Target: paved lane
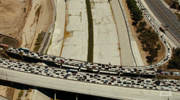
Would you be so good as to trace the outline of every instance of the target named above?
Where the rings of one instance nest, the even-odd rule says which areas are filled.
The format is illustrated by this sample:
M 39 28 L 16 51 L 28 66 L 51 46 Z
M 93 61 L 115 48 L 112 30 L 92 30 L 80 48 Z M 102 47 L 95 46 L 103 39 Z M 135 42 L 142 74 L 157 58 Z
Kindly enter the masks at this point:
M 138 89 L 127 87 L 122 87 L 105 85 L 95 84 L 83 82 L 67 80 L 68 79 L 61 79 L 49 77 L 41 76 L 42 75 L 29 74 L 21 72 L 0 68 L 0 79 L 15 82 L 30 85 L 40 87 L 48 88 L 58 90 L 66 91 L 70 91 L 76 93 L 92 95 L 103 97 L 114 98 L 114 99 L 133 100 L 152 100 L 153 97 L 153 100 L 167 100 L 168 96 L 160 96 L 160 91 L 154 90 Z M 179 92 L 172 92 L 172 96 L 168 97 L 172 100 L 179 100 Z
M 167 27 L 167 30 L 171 32 L 171 33 L 179 43 L 180 41 L 180 24 L 175 15 L 176 14 L 174 14 L 167 8 L 166 8 L 160 0 L 145 0 L 146 3 L 158 19 L 163 25 L 166 29 Z
M 131 49 L 130 41 L 128 35 L 128 33 L 124 17 L 122 11 L 120 7 L 119 2 L 118 0 L 112 0 L 111 2 L 113 13 L 115 18 L 116 26 L 118 33 L 119 41 L 120 41 L 121 57 L 121 62 L 122 64 L 120 65 L 125 66 L 134 66 L 136 65 L 134 59 Z

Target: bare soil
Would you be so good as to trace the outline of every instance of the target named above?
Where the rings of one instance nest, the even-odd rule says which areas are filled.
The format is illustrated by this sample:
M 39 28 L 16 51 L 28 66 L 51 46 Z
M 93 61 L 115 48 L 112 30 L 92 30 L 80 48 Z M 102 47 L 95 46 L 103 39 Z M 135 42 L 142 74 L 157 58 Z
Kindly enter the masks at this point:
M 148 65 L 148 63 L 146 61 L 146 56 L 149 54 L 147 52 L 143 51 L 141 42 L 138 38 L 139 34 L 137 33 L 136 32 L 136 28 L 133 26 L 132 25 L 133 19 L 132 21 L 130 11 L 127 5 L 126 0 L 122 0 L 122 3 L 124 7 L 126 15 L 127 15 L 128 20 L 132 35 L 134 38 L 138 46 L 139 51 L 141 55 L 144 65 Z
M 170 6 L 171 6 L 175 0 L 163 0 Z
M 132 25 L 133 20 L 131 18 L 130 10 L 128 8 L 127 4 L 125 0 L 122 0 L 122 2 L 124 6 L 125 12 L 127 16 L 128 20 L 131 30 L 132 35 L 134 38 L 137 44 L 142 58 L 144 65 L 148 65 L 147 60 L 146 62 L 146 57 L 148 54 L 148 52 L 146 52 L 143 50 L 141 42 L 138 38 L 138 36 L 141 34 L 136 32 L 136 28 Z M 165 56 L 165 48 L 161 41 L 160 40 L 156 43 L 161 45 L 161 50 L 159 50 L 158 55 L 158 57 L 156 59 L 157 61 L 153 63 L 153 64 L 158 62 L 162 60 Z M 147 27 L 151 27 L 148 25 L 147 23 Z M 146 21 L 144 18 L 142 19 L 145 21 Z
M 29 48 L 32 46 L 32 50 L 34 48 L 34 44 L 37 37 L 39 33 L 43 32 L 41 31 L 47 32 L 48 29 L 52 22 L 54 9 L 53 8 L 51 0 L 0 0 L 0 34 L 12 37 L 13 38 L 19 42 L 16 44 L 16 48 L 17 47 L 21 46 L 21 44 L 23 44 L 22 46 L 26 47 Z M 35 11 L 39 6 L 41 7 L 40 11 L 38 13 L 39 16 L 37 16 Z M 33 6 L 33 4 L 37 3 L 37 5 Z M 30 14 L 30 12 L 34 12 L 34 14 Z M 26 23 L 28 23 L 33 23 L 30 25 Z M 28 38 L 30 34 L 32 37 Z M 36 16 L 38 17 L 35 17 Z M 32 35 L 33 33 L 33 36 Z M 26 36 L 23 36 L 24 35 Z
M 35 35 L 32 42 L 31 47 L 28 47 L 32 50 L 34 49 L 35 45 L 34 45 L 38 36 L 41 32 L 47 32 L 49 28 L 53 21 L 53 16 L 54 18 L 53 14 L 54 10 L 51 0 L 41 0 L 41 2 L 42 2 L 40 6 L 41 8 L 39 13 L 39 17 L 37 16 L 38 17 L 38 21 L 35 33 Z
M 29 10 L 31 0 L 25 0 L 27 1 L 23 0 L 0 0 L 1 4 L 0 2 L 0 14 L 1 12 L 0 17 L 0 34 L 6 35 L 14 38 L 19 41 L 18 47 L 21 43 L 21 34 L 19 34 L 21 30 L 22 29 L 26 19 L 26 17 L 28 13 L 28 8 Z
M 161 45 L 161 48 L 158 52 L 158 57 L 156 59 L 157 61 L 153 63 L 155 63 L 160 62 L 165 56 L 165 48 L 162 42 L 162 41 L 161 42 L 160 40 L 156 43 L 159 44 Z
M 18 41 L 14 38 L 10 37 L 0 34 L 0 43 L 6 44 L 12 47 L 17 47 L 18 43 Z
M 7 87 L 6 93 L 6 97 L 8 100 L 12 100 L 13 98 L 13 94 L 14 96 L 15 89 L 11 87 Z

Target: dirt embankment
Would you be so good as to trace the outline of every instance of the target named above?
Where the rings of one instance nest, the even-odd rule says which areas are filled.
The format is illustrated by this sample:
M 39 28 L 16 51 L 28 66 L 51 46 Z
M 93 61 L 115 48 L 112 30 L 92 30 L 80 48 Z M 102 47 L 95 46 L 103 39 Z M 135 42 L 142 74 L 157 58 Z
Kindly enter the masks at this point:
M 37 37 L 39 33 L 47 31 L 52 22 L 53 16 L 53 11 L 54 11 L 51 0 L 0 0 L 0 34 L 6 35 L 14 38 L 18 41 L 18 45 L 16 46 L 20 46 L 34 49 L 34 44 Z M 37 14 L 38 11 L 38 16 Z
M 16 39 L 20 42 L 19 43 L 18 47 L 21 43 L 21 35 L 20 33 L 22 29 L 24 26 L 25 20 L 26 22 L 26 17 L 28 13 L 28 11 L 31 5 L 31 0 L 0 0 L 0 14 L 1 12 L 0 17 L 0 34 L 7 35 Z
M 54 10 L 51 0 L 42 0 L 42 2 L 40 6 L 41 7 L 40 9 L 39 16 L 37 21 L 37 25 L 35 33 L 31 43 L 32 43 L 30 49 L 32 50 L 34 49 L 34 45 L 36 41 L 36 39 L 38 36 L 38 34 L 42 32 L 43 30 L 43 32 L 47 32 L 48 30 L 48 29 L 52 23 Z
M 136 41 L 137 44 L 142 58 L 143 60 L 144 65 L 148 65 L 146 58 L 146 57 L 148 54 L 148 52 L 146 52 L 143 50 L 141 41 L 138 39 L 139 34 L 136 32 L 136 28 L 133 26 L 132 25 L 133 20 L 131 19 L 130 10 L 129 10 L 127 5 L 126 0 L 123 0 L 123 3 L 125 10 L 129 23 L 131 30 L 133 36 Z M 158 62 L 162 60 L 165 56 L 165 48 L 162 42 L 161 41 L 160 39 L 157 43 L 158 44 L 162 45 L 161 46 L 161 48 L 158 52 L 158 57 L 154 59 L 158 60 L 155 62 L 153 62 L 153 64 Z M 148 23 L 147 25 L 149 27 L 150 27 Z M 142 20 L 147 21 L 145 19 Z

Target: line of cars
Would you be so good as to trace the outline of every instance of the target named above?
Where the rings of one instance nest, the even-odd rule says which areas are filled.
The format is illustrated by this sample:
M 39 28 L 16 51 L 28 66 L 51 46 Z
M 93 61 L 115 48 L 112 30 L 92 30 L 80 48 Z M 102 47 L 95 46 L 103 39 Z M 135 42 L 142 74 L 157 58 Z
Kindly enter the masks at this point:
M 162 30 L 161 29 L 162 29 L 162 27 L 161 25 L 160 28 L 158 27 L 160 26 L 155 25 L 156 24 L 152 19 L 149 13 L 148 12 L 139 0 L 135 0 L 138 2 L 137 4 L 139 8 L 142 12 L 145 17 L 150 24 L 151 24 L 152 28 L 154 28 L 155 32 L 157 33 L 164 44 L 165 47 L 166 45 L 167 53 L 166 51 L 166 56 L 163 58 L 164 59 L 159 62 L 153 65 L 147 66 L 144 67 L 146 68 L 150 68 L 160 66 L 167 62 L 170 58 L 172 54 L 172 53 L 171 49 L 169 45 L 166 41 L 164 37 L 164 35 L 161 35 L 158 29 Z M 164 30 L 163 31 L 164 33 Z
M 36 65 L 31 64 L 22 62 L 18 62 L 10 60 L 4 58 L 0 58 L 0 66 L 4 68 L 10 69 L 12 70 L 21 71 L 34 74 L 42 75 L 50 77 L 73 80 L 78 81 L 87 82 L 92 83 L 109 85 L 116 86 L 122 86 L 126 87 L 147 89 L 160 90 L 176 91 L 180 91 L 180 81 L 176 80 L 167 80 L 169 81 L 163 80 L 150 79 L 131 77 L 127 77 L 115 76 L 96 74 L 92 73 L 88 73 L 78 72 L 78 70 L 72 69 L 65 70 L 63 69 L 52 67 Z
M 29 51 L 30 52 L 26 52 L 22 50 L 20 50 L 16 48 L 9 47 L 8 51 L 12 53 L 20 54 L 22 51 L 24 56 L 32 57 L 38 59 L 50 61 L 57 63 L 62 63 L 68 65 L 80 66 L 81 67 L 90 68 L 98 70 L 105 70 L 112 71 L 125 70 L 125 72 L 129 73 L 133 71 L 135 69 L 139 69 L 143 70 L 144 66 L 136 67 L 125 67 L 118 65 L 104 64 L 96 63 L 92 63 L 84 61 L 83 61 L 72 59 L 65 58 L 53 56 L 51 55 L 45 55 Z
M 81 68 L 85 68 L 95 70 L 99 70 L 103 72 L 103 71 L 116 72 L 125 73 L 142 74 L 153 75 L 157 74 L 164 75 L 171 75 L 170 72 L 166 72 L 162 74 L 154 71 L 155 70 L 144 70 L 148 67 L 147 66 L 143 67 L 144 66 L 138 67 L 125 67 L 117 65 L 105 64 L 93 63 L 77 60 L 65 58 L 53 56 L 51 55 L 45 55 L 41 54 L 28 51 L 28 53 L 26 48 L 25 50 L 21 49 L 22 50 L 15 48 L 9 47 L 8 51 L 13 53 L 20 54 L 18 53 L 23 52 L 23 55 L 26 56 L 33 57 L 37 59 L 45 60 L 54 62 L 55 63 L 60 65 L 61 63 L 64 66 L 72 68 L 76 67 L 78 70 L 79 66 Z M 153 68 L 154 66 L 158 66 L 162 64 L 160 61 L 159 63 L 158 63 L 154 65 L 149 65 L 150 68 Z M 180 75 L 178 74 L 172 74 L 175 75 Z M 175 72 L 178 73 L 180 72 Z M 166 74 L 167 73 L 169 74 Z

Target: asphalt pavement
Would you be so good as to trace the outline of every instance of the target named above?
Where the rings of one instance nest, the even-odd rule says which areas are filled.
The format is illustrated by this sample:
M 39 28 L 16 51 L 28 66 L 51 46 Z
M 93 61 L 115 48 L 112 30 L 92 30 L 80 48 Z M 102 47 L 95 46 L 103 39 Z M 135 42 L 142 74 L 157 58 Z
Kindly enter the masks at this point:
M 119 2 L 118 0 L 113 0 L 109 3 L 111 3 L 111 5 L 113 12 L 116 24 L 117 32 L 118 32 L 118 36 L 120 44 L 121 58 L 121 65 L 126 66 L 136 66 L 133 55 L 131 49 L 130 41 L 129 38 L 127 29 L 124 17 L 122 11 L 120 7 Z
M 146 4 L 147 4 L 154 14 L 162 24 L 162 27 L 163 25 L 166 29 L 166 30 L 170 31 L 170 32 L 177 41 L 180 42 L 180 23 L 174 13 L 169 10 L 169 9 L 165 7 L 163 3 L 159 0 L 145 0 Z

